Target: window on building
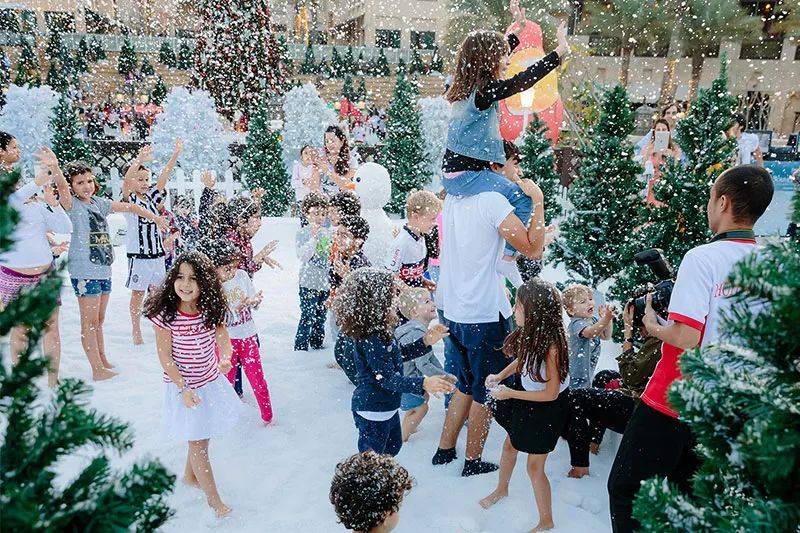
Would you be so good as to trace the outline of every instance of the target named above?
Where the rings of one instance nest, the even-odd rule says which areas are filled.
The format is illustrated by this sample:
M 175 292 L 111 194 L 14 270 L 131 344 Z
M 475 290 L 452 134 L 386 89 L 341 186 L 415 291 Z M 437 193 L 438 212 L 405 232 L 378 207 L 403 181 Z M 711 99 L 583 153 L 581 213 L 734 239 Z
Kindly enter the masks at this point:
M 85 9 L 85 20 L 87 31 L 87 33 L 105 34 L 109 34 L 113 33 L 114 25 L 112 21 L 105 16 L 89 9 Z
M 800 61 L 800 44 L 796 45 L 794 60 L 799 61 Z
M 9 32 L 18 33 L 20 28 L 19 22 L 15 11 L 11 9 L 0 9 L 0 31 L 5 31 Z
M 424 49 L 431 50 L 435 49 L 435 32 L 429 31 L 410 31 L 410 43 L 412 48 Z
M 44 14 L 46 26 L 49 31 L 63 33 L 75 33 L 76 29 L 74 16 L 72 13 L 51 11 L 48 11 Z
M 759 91 L 748 91 L 747 93 L 738 97 L 739 101 L 739 111 L 746 117 L 746 130 L 768 130 L 769 118 L 771 109 L 770 100 L 770 95 Z
M 599 34 L 591 34 L 589 37 L 589 44 L 590 54 L 594 56 L 619 56 L 621 47 L 620 39 L 613 37 L 604 37 Z
M 31 10 L 23 10 L 19 12 L 19 24 L 21 33 L 32 34 L 36 31 L 37 25 L 36 13 Z
M 184 28 L 179 28 L 175 30 L 175 36 L 182 39 L 192 39 L 197 38 L 198 34 L 196 30 Z
M 641 40 L 636 43 L 634 47 L 634 55 L 640 57 L 666 57 L 669 49 L 669 35 L 663 35 L 652 39 Z
M 375 35 L 375 45 L 382 48 L 400 48 L 401 40 L 401 34 L 400 30 L 377 29 Z
M 739 59 L 764 60 L 779 60 L 781 57 L 784 35 L 762 35 L 756 40 L 749 40 L 742 42 Z

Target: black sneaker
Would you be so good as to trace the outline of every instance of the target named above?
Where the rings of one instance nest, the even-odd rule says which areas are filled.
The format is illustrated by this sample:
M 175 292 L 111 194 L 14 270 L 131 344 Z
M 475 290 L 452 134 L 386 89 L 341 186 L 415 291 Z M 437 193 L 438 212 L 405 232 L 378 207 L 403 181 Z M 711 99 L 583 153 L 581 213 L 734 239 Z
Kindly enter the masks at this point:
M 432 465 L 442 465 L 447 464 L 455 460 L 457 456 L 455 448 L 445 449 L 438 448 L 435 454 L 432 459 Z
M 472 460 L 466 460 L 462 472 L 462 477 L 466 477 L 488 473 L 498 470 L 499 466 L 496 464 L 489 462 L 485 462 L 479 459 Z

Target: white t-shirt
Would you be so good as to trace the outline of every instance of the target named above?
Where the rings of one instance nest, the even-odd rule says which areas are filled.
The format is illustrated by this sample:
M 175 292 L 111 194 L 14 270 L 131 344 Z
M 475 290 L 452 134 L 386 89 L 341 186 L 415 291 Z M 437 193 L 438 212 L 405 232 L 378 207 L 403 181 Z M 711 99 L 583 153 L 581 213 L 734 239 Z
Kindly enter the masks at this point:
M 681 262 L 669 306 L 669 323 L 680 322 L 701 332 L 701 347 L 720 341 L 719 325 L 721 317 L 731 308 L 733 295 L 736 290 L 728 284 L 727 279 L 735 264 L 757 250 L 754 240 L 743 239 L 739 240 L 722 240 L 699 246 L 687 252 Z M 667 390 L 674 381 L 681 378 L 679 359 L 684 350 L 663 342 L 661 356 L 641 398 L 646 404 L 668 416 L 677 417 L 677 413 L 668 403 Z
M 301 201 L 310 193 L 310 189 L 304 185 L 303 180 L 308 178 L 312 173 L 313 169 L 312 165 L 307 166 L 303 165 L 301 161 L 295 161 L 292 171 L 291 184 L 295 192 L 296 201 Z
M 548 378 L 546 364 L 543 362 L 540 366 L 540 372 L 544 381 L 540 382 L 536 381 L 524 371 L 521 373 L 521 383 L 523 388 L 527 391 L 544 391 L 546 388 Z M 570 377 L 568 373 L 564 382 L 560 384 L 559 390 L 559 394 L 569 387 L 570 381 Z
M 513 212 L 513 208 L 506 198 L 498 192 L 485 192 L 474 196 L 460 197 L 448 195 L 444 202 L 442 232 L 443 236 L 440 257 L 440 276 L 435 299 L 448 320 L 460 323 L 496 323 L 501 315 L 506 318 L 511 315 L 511 307 L 505 291 L 503 280 L 496 270 L 496 263 L 502 254 L 504 243 L 498 228 L 508 215 Z
M 238 311 L 234 311 L 244 302 L 245 298 L 251 298 L 255 296 L 256 292 L 251 280 L 245 271 L 241 270 L 237 270 L 233 278 L 223 283 L 223 288 L 225 292 L 229 309 L 226 320 L 226 325 L 230 338 L 235 339 L 245 339 L 250 337 L 256 335 L 256 329 L 253 321 L 251 308 L 245 307 Z
M 398 275 L 405 282 L 412 285 L 417 285 L 421 283 L 425 268 L 425 261 L 427 257 L 427 249 L 424 237 L 414 234 L 407 225 L 402 228 L 398 234 L 393 240 L 391 249 L 389 269 Z

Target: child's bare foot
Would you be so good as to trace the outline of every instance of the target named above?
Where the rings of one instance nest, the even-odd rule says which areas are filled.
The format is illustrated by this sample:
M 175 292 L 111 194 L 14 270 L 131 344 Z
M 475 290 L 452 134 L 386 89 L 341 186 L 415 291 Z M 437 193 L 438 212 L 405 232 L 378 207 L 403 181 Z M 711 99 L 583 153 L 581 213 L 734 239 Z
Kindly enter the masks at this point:
M 185 475 L 183 479 L 183 483 L 188 486 L 195 488 L 201 488 L 199 483 L 195 476 L 193 475 L 190 477 L 189 475 Z
M 102 368 L 93 372 L 93 381 L 101 381 L 110 379 L 118 375 L 116 372 L 109 370 L 105 368 Z
M 107 369 L 111 369 L 115 366 L 109 361 L 105 355 L 101 355 L 100 358 L 102 366 Z
M 143 345 L 144 343 L 143 338 L 141 332 L 134 332 L 132 336 L 134 346 L 135 345 Z
M 508 496 L 507 490 L 495 489 L 491 494 L 484 498 L 479 501 L 480 506 L 485 509 L 488 509 L 501 500 Z
M 331 369 L 336 369 L 340 370 L 342 369 L 340 365 L 339 364 L 335 362 L 332 362 L 327 364 L 327 367 Z
M 540 520 L 540 522 L 532 529 L 530 533 L 534 533 L 544 531 L 550 530 L 554 528 L 554 522 L 551 520 Z
M 590 453 L 595 454 L 593 455 L 598 455 L 600 450 L 600 444 L 592 442 L 591 444 L 590 442 Z
M 209 500 L 209 506 L 213 509 L 215 513 L 217 518 L 223 518 L 227 516 L 232 512 L 232 509 L 221 501 L 221 500 L 213 504 Z
M 589 475 L 589 467 L 577 467 L 573 466 L 570 470 L 567 475 L 570 478 L 580 479 L 581 478 Z

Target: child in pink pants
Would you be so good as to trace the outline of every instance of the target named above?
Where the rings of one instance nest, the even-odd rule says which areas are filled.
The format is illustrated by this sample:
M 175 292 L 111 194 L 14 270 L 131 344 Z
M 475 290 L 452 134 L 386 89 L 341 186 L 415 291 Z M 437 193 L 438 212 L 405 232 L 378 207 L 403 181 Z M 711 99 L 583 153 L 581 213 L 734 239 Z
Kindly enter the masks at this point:
M 226 296 L 229 311 L 226 318 L 226 325 L 232 344 L 231 369 L 226 376 L 233 385 L 236 377 L 236 368 L 241 364 L 245 375 L 252 386 L 260 411 L 262 420 L 267 424 L 272 421 L 273 416 L 269 392 L 263 373 L 260 355 L 258 338 L 252 316 L 252 309 L 257 308 L 263 297 L 261 292 L 256 293 L 252 281 L 246 272 L 238 269 L 240 252 L 229 240 L 202 241 L 199 247 L 214 263 L 217 275 L 222 283 Z

